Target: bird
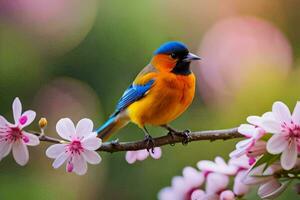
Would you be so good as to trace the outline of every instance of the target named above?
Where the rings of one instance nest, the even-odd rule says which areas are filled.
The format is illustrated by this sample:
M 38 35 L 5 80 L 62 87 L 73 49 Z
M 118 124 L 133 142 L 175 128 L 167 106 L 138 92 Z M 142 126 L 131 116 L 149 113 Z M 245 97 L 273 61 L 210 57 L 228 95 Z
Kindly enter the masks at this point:
M 154 146 L 154 141 L 146 127 L 146 125 L 159 126 L 165 128 L 171 133 L 177 131 L 168 124 L 181 115 L 189 106 L 192 102 L 195 92 L 195 85 L 196 79 L 194 74 L 191 70 L 190 65 L 192 61 L 200 60 L 200 57 L 192 53 L 190 53 L 186 45 L 181 42 L 175 41 L 171 41 L 163 44 L 156 50 L 149 64 L 140 71 L 132 83 L 125 91 L 119 100 L 113 113 L 103 125 L 96 129 L 98 136 L 102 141 L 106 141 L 110 138 L 112 134 L 116 132 L 131 122 L 135 124 L 144 131 L 144 138 L 151 147 L 147 148 L 148 150 Z

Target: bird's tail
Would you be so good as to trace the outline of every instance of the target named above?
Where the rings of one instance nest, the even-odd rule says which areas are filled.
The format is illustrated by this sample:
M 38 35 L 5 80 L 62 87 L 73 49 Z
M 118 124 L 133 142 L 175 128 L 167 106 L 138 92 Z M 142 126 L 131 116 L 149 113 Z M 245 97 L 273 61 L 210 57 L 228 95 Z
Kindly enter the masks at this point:
M 117 131 L 123 127 L 128 124 L 129 120 L 127 118 L 123 117 L 119 114 L 115 115 L 112 115 L 103 125 L 99 127 L 96 131 L 98 133 L 98 137 L 102 139 L 103 141 L 107 141 L 113 133 Z

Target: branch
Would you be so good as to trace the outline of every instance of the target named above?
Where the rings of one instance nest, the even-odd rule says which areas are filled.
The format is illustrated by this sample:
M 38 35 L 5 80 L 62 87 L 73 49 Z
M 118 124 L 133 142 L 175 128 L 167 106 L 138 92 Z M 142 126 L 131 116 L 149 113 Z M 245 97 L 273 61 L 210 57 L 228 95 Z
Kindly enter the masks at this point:
M 237 128 L 230 128 L 232 129 L 212 130 L 203 131 L 189 132 L 189 141 L 187 142 L 206 140 L 214 141 L 217 140 L 225 140 L 245 137 L 237 132 Z M 115 141 L 111 142 L 104 142 L 100 148 L 96 151 L 114 152 L 125 151 L 132 151 L 136 150 L 147 149 L 148 146 L 146 140 L 138 140 L 140 141 L 126 142 L 122 142 L 120 143 Z M 154 146 L 157 147 L 167 145 L 173 145 L 177 143 L 185 143 L 186 139 L 183 132 L 182 133 L 178 132 L 180 133 L 170 134 L 155 138 L 153 138 Z M 39 137 L 40 141 L 55 143 L 63 143 L 67 141 L 65 141 L 50 137 L 42 134 L 42 135 L 36 132 L 31 132 Z

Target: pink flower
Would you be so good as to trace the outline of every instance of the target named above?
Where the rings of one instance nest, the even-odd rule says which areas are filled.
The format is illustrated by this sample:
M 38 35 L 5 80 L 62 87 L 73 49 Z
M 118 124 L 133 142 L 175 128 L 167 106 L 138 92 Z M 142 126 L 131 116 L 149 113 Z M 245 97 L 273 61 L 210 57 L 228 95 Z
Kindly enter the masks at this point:
M 237 171 L 238 168 L 237 167 L 232 165 L 228 165 L 224 160 L 224 159 L 220 157 L 216 157 L 215 160 L 215 162 L 207 160 L 203 160 L 198 162 L 197 165 L 197 167 L 201 170 L 206 173 L 213 172 L 215 172 L 228 175 L 234 175 Z
M 203 184 L 204 180 L 204 175 L 195 169 L 191 167 L 185 167 L 183 170 L 183 176 L 177 176 L 172 179 L 172 182 L 171 187 L 168 187 L 164 188 L 159 192 L 158 197 L 159 200 L 190 200 L 193 193 L 196 190 Z
M 205 192 L 202 190 L 198 189 L 194 191 L 193 192 L 191 196 L 191 200 L 204 200 L 206 196 Z
M 273 199 L 280 195 L 286 188 L 287 187 L 287 183 L 280 183 L 276 177 L 274 177 L 274 173 L 279 170 L 281 170 L 281 165 L 280 167 L 279 163 L 276 163 L 270 166 L 264 171 L 262 170 L 265 168 L 265 164 L 257 167 L 248 172 L 245 176 L 243 182 L 245 183 L 243 184 L 254 185 L 260 184 L 258 191 L 258 195 L 263 199 Z
M 261 185 L 258 190 L 258 195 L 263 199 L 274 199 L 280 195 L 287 187 L 289 182 L 280 183 L 277 179 L 272 179 L 267 182 Z
M 217 173 L 209 173 L 207 177 L 206 184 L 206 190 L 205 192 L 199 189 L 198 190 L 194 190 L 191 196 L 191 200 L 234 200 L 235 198 L 235 194 L 230 190 L 226 189 L 229 183 L 229 177 L 223 174 Z
M 12 107 L 13 111 L 13 115 L 15 123 L 13 124 L 9 123 L 4 117 L 0 115 L 0 160 L 9 154 L 12 149 L 14 159 L 19 165 L 23 166 L 27 163 L 29 159 L 29 155 L 27 146 L 35 146 L 40 143 L 38 137 L 23 130 L 27 126 L 32 123 L 35 118 L 36 114 L 33 110 L 29 110 L 22 113 L 22 106 L 20 101 L 18 97 L 14 101 Z
M 238 132 L 247 137 L 248 139 L 243 140 L 237 143 L 236 146 L 236 150 L 230 153 L 230 157 L 238 157 L 248 153 L 258 140 L 260 140 L 262 136 L 264 136 L 266 132 L 262 127 L 261 129 L 263 119 L 267 119 L 268 118 L 273 119 L 273 116 L 271 112 L 266 112 L 262 117 L 256 116 L 248 116 L 247 121 L 251 124 L 243 124 L 238 128 Z
M 213 194 L 206 194 L 203 190 L 197 189 L 199 190 L 196 190 L 192 193 L 191 198 L 191 200 L 219 200 L 219 195 Z
M 61 144 L 55 144 L 49 147 L 46 151 L 46 155 L 50 158 L 55 159 L 52 165 L 55 168 L 59 168 L 66 161 L 66 172 L 74 172 L 79 175 L 85 174 L 87 170 L 87 162 L 91 164 L 98 164 L 101 162 L 101 158 L 97 152 L 95 151 L 100 147 L 102 143 L 101 139 L 97 138 L 97 134 L 93 130 L 93 122 L 88 119 L 81 119 L 75 127 L 72 121 L 68 118 L 63 118 L 58 121 L 56 125 L 56 129 L 58 133 L 61 137 L 69 142 Z
M 220 195 L 220 200 L 235 200 L 235 194 L 230 190 L 225 190 L 227 191 L 223 191 Z
M 242 170 L 238 172 L 234 179 L 233 191 L 235 195 L 240 196 L 242 196 L 248 193 L 250 188 L 249 186 L 243 183 L 243 181 L 247 173 L 247 170 Z
M 131 164 L 132 164 L 138 160 L 138 161 L 142 161 L 146 159 L 149 155 L 153 158 L 155 159 L 159 159 L 161 157 L 162 153 L 161 148 L 159 147 L 155 147 L 154 150 L 153 154 L 151 150 L 149 153 L 146 149 L 135 151 L 127 151 L 126 154 L 125 158 L 128 163 Z
M 206 193 L 209 194 L 219 194 L 226 189 L 229 183 L 229 177 L 226 175 L 218 173 L 209 173 L 206 180 Z
M 273 136 L 268 140 L 267 145 L 267 151 L 272 154 L 282 154 L 280 159 L 283 169 L 288 170 L 292 169 L 295 165 L 297 160 L 298 153 L 298 149 L 297 149 L 300 145 L 300 102 L 297 102 L 293 114 L 291 114 L 288 107 L 284 103 L 280 102 L 275 102 L 272 108 L 272 112 L 274 116 L 274 119 L 267 118 L 263 120 L 262 125 L 265 130 L 273 134 Z

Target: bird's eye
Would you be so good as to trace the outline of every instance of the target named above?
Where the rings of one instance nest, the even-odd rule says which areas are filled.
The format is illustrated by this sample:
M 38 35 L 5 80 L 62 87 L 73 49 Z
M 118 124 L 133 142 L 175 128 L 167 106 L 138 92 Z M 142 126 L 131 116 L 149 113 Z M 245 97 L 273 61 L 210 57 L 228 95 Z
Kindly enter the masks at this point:
M 176 59 L 176 57 L 177 57 L 175 53 L 173 53 L 169 56 L 171 56 L 171 58 Z

